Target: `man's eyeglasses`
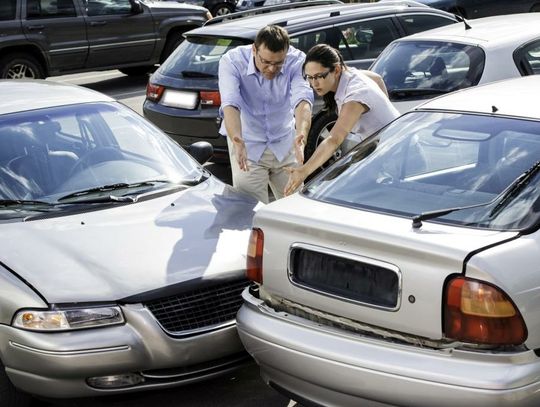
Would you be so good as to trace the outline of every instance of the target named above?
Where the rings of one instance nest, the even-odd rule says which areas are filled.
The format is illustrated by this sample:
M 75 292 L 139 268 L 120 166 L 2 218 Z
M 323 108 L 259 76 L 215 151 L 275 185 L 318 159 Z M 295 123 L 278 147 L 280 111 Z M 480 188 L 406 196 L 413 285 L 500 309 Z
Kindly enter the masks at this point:
M 310 75 L 304 74 L 304 79 L 310 82 L 314 81 L 315 80 L 325 79 L 329 74 L 333 70 L 329 70 L 327 71 L 322 73 L 316 74 L 312 76 Z
M 262 58 L 257 49 L 256 53 L 261 63 L 262 64 L 266 66 L 271 66 L 276 68 L 280 68 L 285 64 L 285 60 L 280 61 L 276 62 L 272 62 Z

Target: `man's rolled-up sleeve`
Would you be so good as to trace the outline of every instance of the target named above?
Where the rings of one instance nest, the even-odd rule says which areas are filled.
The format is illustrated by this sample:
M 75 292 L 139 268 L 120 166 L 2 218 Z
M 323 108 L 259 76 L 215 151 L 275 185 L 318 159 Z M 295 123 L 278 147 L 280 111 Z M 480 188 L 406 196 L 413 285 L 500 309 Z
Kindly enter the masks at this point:
M 227 106 L 233 106 L 240 110 L 242 106 L 242 101 L 240 93 L 240 75 L 238 70 L 234 65 L 229 54 L 225 54 L 221 59 L 219 63 L 218 79 L 218 83 L 221 100 L 221 103 L 219 111 L 220 116 L 223 117 L 223 108 Z
M 291 106 L 294 110 L 300 102 L 306 100 L 313 108 L 314 98 L 313 91 L 307 81 L 303 78 L 302 71 L 302 67 L 304 58 L 298 58 L 295 62 L 291 67 Z

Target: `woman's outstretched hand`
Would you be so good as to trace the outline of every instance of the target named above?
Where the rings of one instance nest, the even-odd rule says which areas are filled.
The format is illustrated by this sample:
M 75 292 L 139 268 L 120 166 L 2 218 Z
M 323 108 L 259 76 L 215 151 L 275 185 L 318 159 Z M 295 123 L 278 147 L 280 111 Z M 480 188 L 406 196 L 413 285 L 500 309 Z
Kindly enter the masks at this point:
M 289 173 L 289 179 L 285 187 L 284 191 L 284 195 L 286 196 L 290 195 L 298 190 L 302 186 L 304 181 L 308 174 L 307 174 L 303 165 L 299 167 L 287 167 L 283 168 Z

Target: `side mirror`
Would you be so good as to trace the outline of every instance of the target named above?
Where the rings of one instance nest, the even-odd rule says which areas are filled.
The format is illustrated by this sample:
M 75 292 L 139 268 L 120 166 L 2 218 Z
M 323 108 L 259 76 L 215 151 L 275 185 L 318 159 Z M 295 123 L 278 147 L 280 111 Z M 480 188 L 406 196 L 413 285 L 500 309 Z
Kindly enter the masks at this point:
M 144 9 L 142 5 L 139 0 L 130 0 L 131 8 L 131 13 L 134 14 L 139 14 L 143 13 Z
M 213 148 L 211 144 L 205 141 L 200 141 L 192 144 L 187 147 L 186 151 L 201 164 L 203 164 L 209 160 L 213 155 Z

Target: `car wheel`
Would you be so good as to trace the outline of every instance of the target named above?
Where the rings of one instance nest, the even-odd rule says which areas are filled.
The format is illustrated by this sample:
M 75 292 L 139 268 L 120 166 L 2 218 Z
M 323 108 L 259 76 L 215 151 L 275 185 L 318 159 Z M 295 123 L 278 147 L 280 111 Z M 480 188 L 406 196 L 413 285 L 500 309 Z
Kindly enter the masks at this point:
M 182 43 L 184 39 L 183 34 L 182 32 L 176 32 L 171 34 L 168 38 L 162 53 L 161 63 L 165 61 L 172 52 Z
M 0 361 L 0 405 L 3 407 L 25 407 L 30 405 L 31 397 L 27 394 L 18 391 L 13 385 L 6 374 L 5 369 L 2 363 Z
M 335 113 L 321 112 L 315 116 L 308 137 L 305 149 L 305 162 L 309 159 L 315 150 L 322 141 L 329 136 L 330 132 L 337 119 L 337 114 Z M 321 168 L 325 168 L 341 157 L 341 148 L 338 148 L 333 155 Z
M 214 16 L 220 16 L 229 14 L 233 12 L 233 6 L 227 3 L 221 3 L 212 8 L 211 13 Z
M 119 69 L 119 71 L 127 75 L 132 76 L 140 76 L 148 74 L 153 67 L 154 66 L 140 66 L 138 67 L 131 67 L 123 68 Z
M 41 65 L 33 56 L 22 53 L 13 53 L 5 56 L 0 59 L 0 79 L 44 79 L 45 77 L 44 71 Z

